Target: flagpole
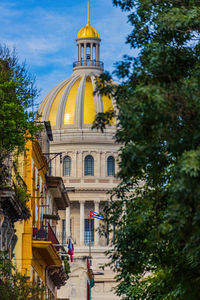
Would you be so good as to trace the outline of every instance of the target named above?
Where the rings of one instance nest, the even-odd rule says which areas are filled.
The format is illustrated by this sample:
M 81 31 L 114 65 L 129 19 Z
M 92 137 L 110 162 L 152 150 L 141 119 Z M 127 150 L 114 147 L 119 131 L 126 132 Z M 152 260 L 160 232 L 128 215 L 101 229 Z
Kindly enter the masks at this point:
M 89 218 L 89 258 L 91 261 L 91 215 Z

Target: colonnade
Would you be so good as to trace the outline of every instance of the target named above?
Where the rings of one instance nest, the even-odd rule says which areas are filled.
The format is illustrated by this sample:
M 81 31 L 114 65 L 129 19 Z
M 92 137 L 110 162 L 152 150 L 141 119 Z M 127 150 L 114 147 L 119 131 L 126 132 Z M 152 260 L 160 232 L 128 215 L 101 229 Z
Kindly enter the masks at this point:
M 80 246 L 84 246 L 84 229 L 85 211 L 85 202 L 87 201 L 81 200 L 79 201 L 80 207 L 80 229 L 79 244 Z M 94 246 L 99 246 L 99 234 L 97 230 L 98 230 L 99 226 L 99 219 L 94 218 Z M 68 238 L 71 234 L 70 223 L 70 207 L 67 207 L 66 210 L 66 235 Z M 99 210 L 100 200 L 95 200 L 94 203 L 94 210 L 95 212 L 99 212 Z
M 90 39 L 86 39 L 82 38 L 84 39 L 77 39 L 77 62 L 74 63 L 74 67 L 86 66 L 90 66 L 101 67 L 100 56 L 100 39 L 98 38 Z M 83 48 L 83 52 L 82 50 Z
M 87 53 L 87 48 L 90 48 L 90 54 L 89 52 L 90 58 L 89 60 L 92 61 L 94 60 L 98 62 L 100 61 L 100 45 L 97 43 L 89 43 L 89 44 L 85 42 L 86 43 L 78 43 L 77 46 L 77 62 L 81 62 L 82 59 L 85 61 L 88 60 Z M 81 49 L 84 48 L 84 52 L 83 59 L 81 56 Z M 93 57 L 93 48 L 95 48 L 95 57 Z

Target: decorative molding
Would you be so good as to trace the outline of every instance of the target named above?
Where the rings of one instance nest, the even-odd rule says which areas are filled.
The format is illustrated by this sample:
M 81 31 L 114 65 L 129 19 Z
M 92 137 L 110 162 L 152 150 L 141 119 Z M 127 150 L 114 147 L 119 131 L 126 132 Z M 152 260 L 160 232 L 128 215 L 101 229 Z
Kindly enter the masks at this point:
M 96 179 L 84 179 L 84 183 L 95 183 L 96 181 Z
M 78 200 L 80 204 L 85 204 L 86 201 L 81 199 L 82 200 Z
M 69 183 L 81 183 L 81 180 L 79 179 L 69 179 Z
M 112 190 L 112 186 L 111 188 L 75 188 L 75 192 L 89 192 L 87 193 L 94 192 L 107 192 Z
M 110 183 L 110 179 L 99 179 L 98 182 L 101 183 Z

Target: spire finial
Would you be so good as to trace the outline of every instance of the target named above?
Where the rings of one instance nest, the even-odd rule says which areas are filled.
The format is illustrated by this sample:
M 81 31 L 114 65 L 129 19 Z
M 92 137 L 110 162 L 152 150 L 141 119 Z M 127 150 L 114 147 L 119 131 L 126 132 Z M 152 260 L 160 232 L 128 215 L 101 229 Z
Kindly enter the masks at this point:
M 88 1 L 88 13 L 87 20 L 87 24 L 89 24 L 89 0 Z

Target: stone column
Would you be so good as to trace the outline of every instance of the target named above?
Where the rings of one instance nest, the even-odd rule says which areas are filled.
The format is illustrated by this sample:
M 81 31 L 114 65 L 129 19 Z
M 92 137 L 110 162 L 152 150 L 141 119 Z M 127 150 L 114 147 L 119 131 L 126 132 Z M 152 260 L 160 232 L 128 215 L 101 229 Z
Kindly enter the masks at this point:
M 84 43 L 84 65 L 87 65 L 87 61 L 85 60 L 87 60 L 86 53 L 86 43 Z
M 106 153 L 102 153 L 102 167 L 101 171 L 102 169 L 102 175 L 104 179 L 107 175 L 107 166 Z
M 90 65 L 93 65 L 93 43 L 91 43 L 90 46 Z
M 96 219 L 95 217 L 94 222 L 94 231 L 95 229 L 94 244 L 95 246 L 99 246 L 99 234 L 97 230 L 99 229 L 99 219 Z M 98 200 L 96 200 L 94 201 L 95 205 L 95 212 L 99 213 L 99 205 L 100 201 Z
M 98 61 L 100 61 L 100 45 L 98 43 Z
M 84 217 L 85 219 L 84 212 L 84 207 L 85 201 L 79 201 L 80 205 L 80 246 L 83 246 L 84 244 Z
M 79 60 L 81 66 L 81 49 L 82 47 L 80 43 L 79 46 Z
M 75 169 L 74 167 L 75 171 L 74 177 L 75 175 L 76 179 L 78 176 L 78 172 L 77 168 L 78 164 L 77 165 L 78 159 L 78 151 L 76 151 L 74 157 L 75 155 L 74 165 L 75 163 Z
M 79 44 L 77 44 L 77 63 L 79 60 Z
M 98 61 L 98 44 L 96 44 L 95 47 L 96 47 L 95 50 L 95 60 Z
M 66 207 L 66 239 L 70 237 L 71 236 L 70 225 L 70 207 Z
M 81 152 L 80 157 L 81 159 L 80 166 L 82 166 L 81 168 L 81 172 L 80 173 L 82 178 L 85 174 L 84 165 L 85 165 L 84 162 L 84 154 L 85 153 Z
M 101 166 L 101 155 L 99 151 L 97 154 L 97 177 L 100 178 L 101 176 L 101 170 L 100 172 Z
M 103 176 L 102 173 L 101 160 L 102 162 L 102 151 L 100 151 L 100 164 L 99 169 L 100 167 L 99 173 L 100 175 L 98 176 L 102 177 Z

